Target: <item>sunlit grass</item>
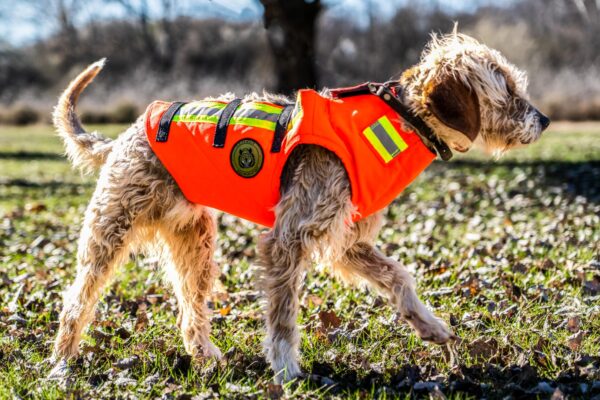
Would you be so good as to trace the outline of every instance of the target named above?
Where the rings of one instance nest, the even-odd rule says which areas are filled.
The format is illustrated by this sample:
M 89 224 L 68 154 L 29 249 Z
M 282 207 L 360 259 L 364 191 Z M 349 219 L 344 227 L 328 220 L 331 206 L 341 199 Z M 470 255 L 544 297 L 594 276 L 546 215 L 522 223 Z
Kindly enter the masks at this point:
M 427 384 L 435 381 L 449 398 L 502 397 L 515 392 L 515 385 L 534 397 L 539 380 L 548 380 L 554 388 L 560 375 L 561 390 L 575 397 L 589 397 L 594 380 L 600 380 L 598 361 L 584 361 L 600 354 L 600 325 L 598 256 L 600 236 L 600 129 L 573 125 L 545 134 L 541 141 L 495 162 L 481 162 L 481 154 L 462 155 L 457 163 L 435 163 L 391 205 L 378 244 L 387 255 L 401 261 L 416 277 L 422 299 L 462 337 L 457 366 L 451 366 L 445 348 L 422 343 L 406 325 L 395 318 L 392 308 L 372 290 L 348 288 L 325 273 L 310 271 L 304 286 L 299 322 L 302 326 L 302 368 L 315 376 L 285 389 L 292 398 L 404 398 L 412 394 L 427 395 Z M 151 260 L 137 257 L 119 269 L 98 308 L 97 318 L 84 336 L 82 356 L 72 365 L 73 379 L 69 386 L 43 381 L 51 366 L 43 361 L 50 355 L 62 293 L 75 273 L 75 253 L 81 219 L 93 187 L 93 177 L 83 177 L 61 157 L 62 147 L 47 125 L 18 128 L 0 127 L 0 398 L 130 397 L 145 398 L 218 393 L 225 398 L 269 397 L 275 389 L 268 385 L 272 376 L 261 352 L 264 335 L 260 297 L 253 284 L 254 253 L 240 253 L 238 242 L 255 243 L 259 230 L 254 225 L 224 218 L 216 259 L 223 272 L 219 280 L 227 294 L 219 292 L 210 300 L 214 341 L 226 355 L 224 365 L 195 363 L 188 367 L 176 324 L 176 304 L 170 289 L 161 282 L 162 274 Z M 319 311 L 334 312 L 342 322 L 334 329 L 324 330 Z M 118 361 L 134 356 L 140 357 L 135 367 L 122 371 L 115 366 Z M 139 305 L 147 306 L 148 325 L 137 329 Z M 124 126 L 102 126 L 97 129 L 114 137 Z M 575 332 L 583 332 L 581 343 L 570 349 Z

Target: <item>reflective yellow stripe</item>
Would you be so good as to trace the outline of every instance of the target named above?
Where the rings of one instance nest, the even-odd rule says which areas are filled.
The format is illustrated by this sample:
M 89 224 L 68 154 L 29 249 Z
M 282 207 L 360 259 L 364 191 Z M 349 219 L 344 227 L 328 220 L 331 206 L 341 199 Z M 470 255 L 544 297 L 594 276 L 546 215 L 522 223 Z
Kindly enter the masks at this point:
M 406 142 L 402 138 L 399 133 L 394 127 L 386 115 L 378 120 L 388 134 L 392 140 L 398 147 L 401 152 L 405 150 L 408 146 Z
M 266 113 L 275 114 L 281 114 L 283 107 L 281 107 L 260 103 L 253 102 L 251 103 L 245 103 L 240 106 L 240 109 L 250 109 L 262 111 Z
M 387 163 L 393 159 L 393 158 L 386 150 L 370 127 L 368 127 L 362 132 L 368 140 L 375 149 L 379 155 L 383 158 L 384 162 Z
M 189 115 L 174 115 L 172 122 L 182 122 L 186 123 L 191 122 L 208 123 L 217 124 L 219 117 L 218 115 Z
M 223 109 L 226 105 L 226 103 L 219 102 L 213 101 L 196 101 L 184 105 L 179 112 L 181 114 L 198 114 L 200 110 L 204 110 L 208 108 L 213 109 L 219 110 Z
M 377 152 L 381 156 L 385 163 L 389 163 L 392 159 L 406 149 L 408 146 L 386 116 L 383 116 L 370 126 L 363 131 L 363 133 L 369 142 Z
M 253 118 L 260 115 L 261 111 L 264 118 L 277 119 L 276 115 L 280 115 L 284 107 L 275 106 L 267 104 L 253 102 L 251 103 L 245 103 L 241 105 L 237 112 L 241 110 L 255 110 L 260 112 L 253 116 L 251 112 L 248 116 L 240 116 L 231 118 L 229 123 L 233 125 L 241 125 L 260 128 L 270 130 L 275 130 L 276 126 L 276 121 L 270 121 L 266 119 L 258 118 Z M 180 111 L 180 114 L 174 116 L 173 122 L 195 123 L 207 123 L 218 124 L 219 115 L 194 114 L 194 111 L 210 108 L 223 109 L 228 103 L 213 101 L 196 101 L 185 105 Z M 273 115 L 271 118 L 269 114 Z
M 235 125 L 241 125 L 253 127 L 261 128 L 269 130 L 275 130 L 276 124 L 275 122 L 259 119 L 247 117 L 234 117 L 230 120 L 230 124 Z M 217 124 L 218 122 L 219 116 L 217 115 L 210 116 L 206 115 L 175 115 L 172 122 L 179 122 L 190 123 L 194 122 L 199 123 L 206 123 Z
M 277 114 L 269 113 L 259 110 L 248 108 L 235 110 L 234 117 L 239 118 L 245 117 L 246 118 L 253 118 L 267 121 L 276 122 L 281 114 Z
M 230 120 L 230 124 L 237 125 L 241 125 L 260 128 L 270 130 L 275 130 L 276 126 L 275 122 L 259 119 L 247 117 L 234 117 Z

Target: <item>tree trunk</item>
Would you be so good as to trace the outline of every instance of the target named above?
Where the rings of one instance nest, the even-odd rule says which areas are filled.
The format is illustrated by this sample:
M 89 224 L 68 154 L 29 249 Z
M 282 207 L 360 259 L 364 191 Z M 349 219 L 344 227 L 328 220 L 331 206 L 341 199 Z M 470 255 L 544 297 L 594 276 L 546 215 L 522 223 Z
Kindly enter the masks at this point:
M 298 89 L 316 87 L 317 83 L 317 78 L 315 62 L 315 27 L 317 18 L 321 10 L 321 0 L 260 0 L 264 7 L 264 23 L 274 58 L 277 81 L 276 90 L 282 93 L 289 94 Z

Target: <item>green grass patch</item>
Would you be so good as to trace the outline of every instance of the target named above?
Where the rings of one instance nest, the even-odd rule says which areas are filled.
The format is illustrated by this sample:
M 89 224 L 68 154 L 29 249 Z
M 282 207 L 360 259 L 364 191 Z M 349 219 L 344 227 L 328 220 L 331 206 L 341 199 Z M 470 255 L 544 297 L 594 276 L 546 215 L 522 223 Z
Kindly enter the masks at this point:
M 426 397 L 437 388 L 450 398 L 550 397 L 557 388 L 575 399 L 600 395 L 600 142 L 600 125 L 571 124 L 546 133 L 538 143 L 511 153 L 494 163 L 475 151 L 448 163 L 436 162 L 390 206 L 377 244 L 389 256 L 399 260 L 415 275 L 422 299 L 454 328 L 462 339 L 454 365 L 445 348 L 424 344 L 396 316 L 386 300 L 366 288 L 348 288 L 325 272 L 310 271 L 304 284 L 300 319 L 302 326 L 302 368 L 312 376 L 284 389 L 290 398 L 397 398 Z M 189 362 L 175 324 L 177 308 L 172 292 L 161 281 L 162 274 L 153 260 L 137 256 L 119 270 L 113 283 L 106 288 L 95 319 L 83 337 L 82 354 L 72 365 L 73 375 L 67 384 L 43 380 L 51 366 L 44 361 L 49 357 L 61 306 L 61 293 L 72 281 L 75 271 L 75 255 L 81 219 L 94 186 L 94 178 L 80 176 L 61 155 L 64 150 L 49 126 L 0 127 L 0 398 L 192 398 L 261 398 L 276 397 L 279 389 L 269 384 L 272 376 L 262 354 L 261 342 L 265 337 L 259 293 L 253 283 L 254 244 L 260 230 L 252 224 L 221 215 L 217 257 L 222 273 L 219 279 L 222 289 L 210 299 L 214 341 L 226 355 L 224 364 Z M 125 129 L 124 125 L 90 127 L 113 137 Z M 340 325 L 326 328 L 322 312 L 335 313 Z M 128 368 L 121 367 L 126 359 L 133 360 Z

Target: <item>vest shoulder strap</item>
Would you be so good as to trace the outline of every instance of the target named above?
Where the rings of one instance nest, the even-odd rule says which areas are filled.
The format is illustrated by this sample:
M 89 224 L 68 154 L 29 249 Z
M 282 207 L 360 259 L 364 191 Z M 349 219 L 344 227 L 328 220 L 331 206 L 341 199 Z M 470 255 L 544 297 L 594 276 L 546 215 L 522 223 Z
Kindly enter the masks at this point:
M 229 123 L 235 112 L 237 108 L 238 108 L 242 101 L 240 98 L 236 98 L 229 103 L 222 110 L 218 120 L 215 132 L 213 143 L 213 147 L 219 148 L 223 148 L 225 144 L 226 136 Z
M 169 107 L 164 113 L 159 123 L 159 126 L 156 137 L 156 142 L 167 142 L 168 138 L 170 127 L 173 118 L 179 109 L 186 103 L 182 102 L 173 102 Z
M 453 155 L 449 147 L 442 140 L 438 138 L 420 117 L 413 115 L 391 90 L 388 84 L 377 84 L 369 83 L 368 86 L 370 91 L 379 97 L 390 107 L 406 121 L 416 130 L 416 133 L 426 138 L 431 143 L 434 148 L 434 152 L 438 154 L 443 161 L 447 161 L 451 159 Z
M 370 83 L 366 82 L 367 83 L 360 84 L 355 86 L 342 88 L 332 89 L 330 92 L 332 97 L 341 99 L 341 98 L 360 95 L 368 94 L 372 93 L 369 87 Z
M 282 111 L 277 120 L 275 131 L 271 148 L 271 152 L 276 153 L 280 152 L 282 142 L 284 138 L 290 119 L 293 110 L 295 106 L 293 104 L 289 104 L 284 107 Z

